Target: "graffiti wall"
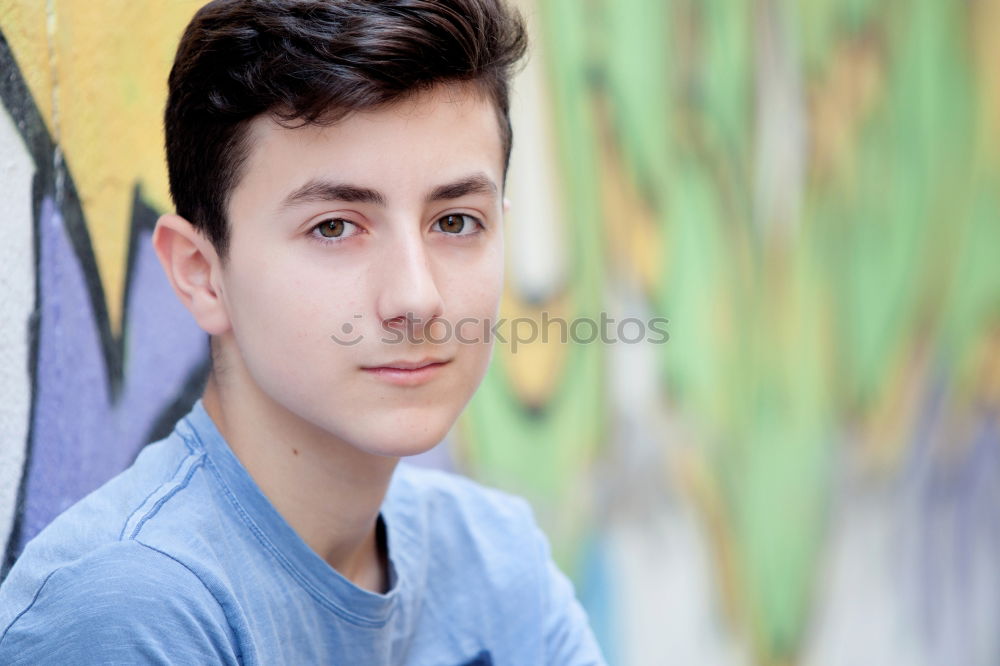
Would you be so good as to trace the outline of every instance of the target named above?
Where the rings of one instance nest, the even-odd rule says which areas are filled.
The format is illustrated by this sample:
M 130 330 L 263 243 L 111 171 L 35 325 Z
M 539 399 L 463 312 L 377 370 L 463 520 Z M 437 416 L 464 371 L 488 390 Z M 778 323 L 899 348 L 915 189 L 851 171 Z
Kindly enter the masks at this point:
M 497 348 L 490 372 L 446 447 L 424 459 L 528 496 L 552 541 L 560 564 L 573 576 L 607 655 L 614 664 L 996 664 L 1000 655 L 1000 324 L 1000 0 L 911 1 L 520 0 L 535 36 L 531 60 L 519 77 L 514 100 L 515 148 L 509 184 L 508 281 L 501 315 L 547 327 L 551 321 L 668 321 L 666 339 L 568 340 L 560 332 Z M 167 71 L 179 33 L 200 2 L 0 1 L 0 408 L 0 538 L 6 571 L 26 542 L 58 513 L 130 463 L 142 445 L 163 435 L 199 394 L 206 364 L 206 340 L 171 293 L 148 242 L 158 212 L 169 209 L 160 125 Z
M 108 1 L 99 4 L 70 2 L 0 2 L 0 225 L 5 239 L 0 253 L 0 542 L 5 548 L 4 573 L 27 542 L 61 511 L 131 463 L 141 446 L 165 433 L 197 396 L 205 368 L 206 344 L 199 330 L 173 295 L 149 243 L 153 223 L 168 201 L 159 127 L 166 73 L 181 29 L 194 9 L 195 3 L 170 3 L 169 12 L 151 22 L 139 4 Z
M 609 656 L 622 664 L 992 664 L 1000 660 L 1000 575 L 993 563 L 1000 561 L 1000 272 L 1000 2 L 882 1 L 539 0 L 525 5 L 536 29 L 534 61 L 521 79 L 517 151 L 511 186 L 511 274 L 507 312 L 541 320 L 549 312 L 567 317 L 669 318 L 667 344 L 537 344 L 502 350 L 466 424 L 467 462 L 478 475 L 531 496 L 580 587 Z

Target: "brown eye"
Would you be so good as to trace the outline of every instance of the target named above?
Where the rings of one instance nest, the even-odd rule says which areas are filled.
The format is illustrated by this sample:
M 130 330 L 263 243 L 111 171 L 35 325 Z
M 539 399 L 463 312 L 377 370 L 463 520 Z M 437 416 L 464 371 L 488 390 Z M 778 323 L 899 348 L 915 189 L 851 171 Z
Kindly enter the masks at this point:
M 325 238 L 334 238 L 342 236 L 345 228 L 345 222 L 343 219 L 338 218 L 325 220 L 318 225 L 317 228 L 321 236 Z
M 464 215 L 449 215 L 444 217 L 440 221 L 441 229 L 448 233 L 460 233 L 463 229 L 465 225 Z
M 475 233 L 476 225 L 475 218 L 464 214 L 449 214 L 438 219 L 437 224 L 443 232 L 454 235 L 468 235 Z

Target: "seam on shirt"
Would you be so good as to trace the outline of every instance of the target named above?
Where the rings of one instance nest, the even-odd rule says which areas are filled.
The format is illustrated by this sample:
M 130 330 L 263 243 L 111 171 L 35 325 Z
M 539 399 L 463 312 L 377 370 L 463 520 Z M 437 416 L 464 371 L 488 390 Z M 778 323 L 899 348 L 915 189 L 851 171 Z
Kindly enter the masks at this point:
M 202 444 L 195 433 L 196 429 L 190 419 L 190 415 L 183 418 L 183 424 L 187 427 L 190 432 L 185 432 L 178 427 L 174 429 L 182 439 L 190 452 L 195 453 L 200 447 L 203 451 L 203 446 L 199 447 Z
M 33 607 L 50 578 L 68 565 L 63 565 L 51 570 L 36 590 L 31 602 L 13 618 L 0 635 L 0 646 L 2 644 L 11 629 L 21 617 Z M 129 515 L 122 527 L 119 537 L 119 541 L 123 540 L 126 529 L 133 518 L 168 481 L 165 481 L 152 490 L 134 510 Z M 185 486 L 191 477 L 192 473 L 199 465 L 194 465 L 185 478 L 183 485 L 179 486 L 162 498 L 140 522 L 133 533 L 134 538 L 143 523 L 157 511 L 165 499 L 181 488 Z M 188 450 L 188 455 L 184 456 L 173 473 L 170 475 L 169 479 L 175 479 L 184 465 L 189 463 L 195 450 L 185 436 L 178 431 Z
M 204 456 L 197 457 L 189 456 L 185 459 L 185 463 L 190 462 L 190 467 L 181 481 L 173 483 L 173 487 L 168 488 L 161 498 L 159 498 L 142 518 L 138 522 L 129 536 L 129 539 L 135 539 L 146 522 L 155 515 L 162 506 L 167 501 L 177 493 L 188 485 L 195 472 L 203 465 L 205 460 Z M 162 484 L 161 489 L 167 484 Z
M 2 645 L 11 628 L 15 625 L 17 621 L 33 607 L 40 595 L 42 590 L 52 576 L 63 568 L 65 566 L 60 566 L 49 573 L 43 581 L 36 591 L 30 603 L 14 617 L 4 630 L 2 635 L 0 635 L 0 645 Z
M 334 604 L 307 580 L 299 572 L 262 532 L 222 478 L 213 461 L 209 460 L 208 466 L 238 513 L 258 541 L 301 586 L 323 606 L 346 621 L 361 627 L 374 628 L 381 628 L 388 622 L 391 612 L 382 621 L 374 621 L 357 615 Z
M 143 547 L 161 555 L 175 562 L 194 576 L 218 605 L 226 620 L 229 627 L 237 637 L 237 647 L 236 645 L 238 663 L 244 663 L 244 659 L 240 640 L 242 636 L 250 636 L 249 627 L 243 622 L 234 623 L 240 627 L 238 631 L 234 626 L 233 619 L 227 609 L 226 604 L 224 604 L 216 593 L 202 578 L 198 573 L 184 562 L 166 552 L 146 543 L 134 538 L 130 540 Z
M 181 459 L 173 473 L 166 480 L 155 486 L 143 500 L 136 507 L 129 515 L 123 523 L 118 539 L 120 541 L 124 539 L 126 530 L 136 514 L 144 508 L 152 497 L 162 490 L 163 486 L 169 483 L 179 475 L 181 470 L 195 452 L 190 443 L 184 438 L 183 434 L 177 431 L 188 450 L 189 453 Z

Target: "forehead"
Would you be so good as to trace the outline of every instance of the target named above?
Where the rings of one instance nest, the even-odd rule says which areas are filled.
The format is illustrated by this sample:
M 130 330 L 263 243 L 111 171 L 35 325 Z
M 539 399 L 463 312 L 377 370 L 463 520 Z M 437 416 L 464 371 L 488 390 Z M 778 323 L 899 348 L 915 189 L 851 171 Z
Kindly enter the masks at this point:
M 492 101 L 469 86 L 440 86 L 377 109 L 354 112 L 330 124 L 281 124 L 270 116 L 259 116 L 252 121 L 246 137 L 248 155 L 231 201 L 234 206 L 247 199 L 251 205 L 262 205 L 311 179 L 324 178 L 374 187 L 400 196 L 421 194 L 424 190 L 473 172 L 486 173 L 498 186 L 502 184 L 504 154 L 498 118 Z

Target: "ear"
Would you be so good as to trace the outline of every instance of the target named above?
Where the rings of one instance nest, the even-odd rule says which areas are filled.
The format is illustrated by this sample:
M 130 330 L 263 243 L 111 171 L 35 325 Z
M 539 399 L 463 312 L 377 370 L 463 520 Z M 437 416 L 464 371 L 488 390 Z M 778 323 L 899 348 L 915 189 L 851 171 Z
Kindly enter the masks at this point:
M 165 214 L 159 218 L 152 237 L 153 246 L 167 277 L 179 299 L 192 314 L 200 327 L 211 335 L 219 335 L 229 330 L 230 324 L 221 291 L 221 263 L 213 245 L 189 221 L 175 214 Z
M 503 210 L 504 214 L 509 213 L 510 207 L 511 206 L 510 201 L 508 198 L 504 197 L 502 202 Z

